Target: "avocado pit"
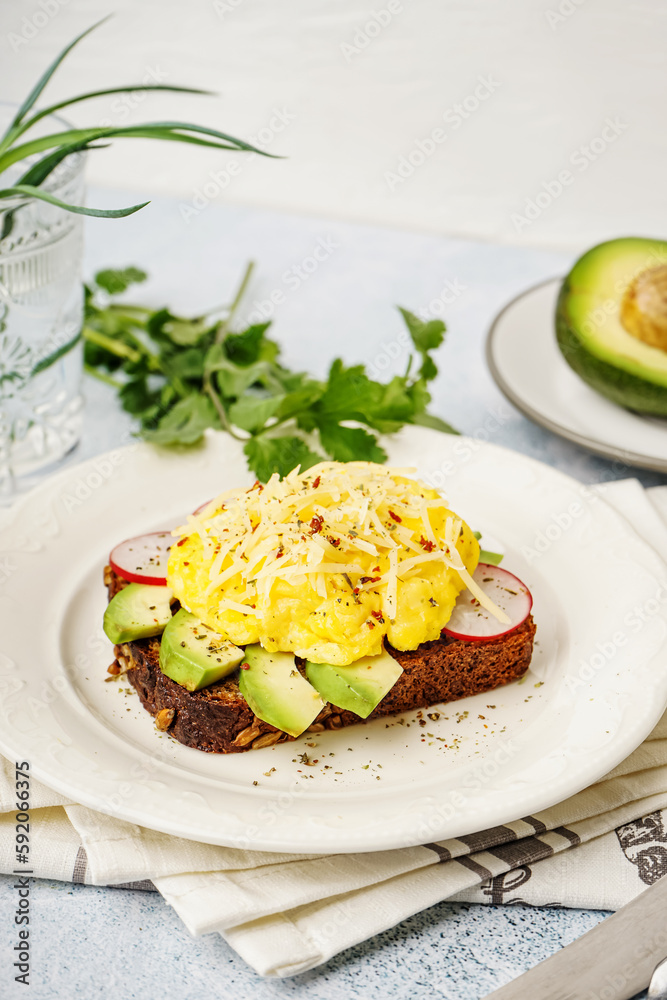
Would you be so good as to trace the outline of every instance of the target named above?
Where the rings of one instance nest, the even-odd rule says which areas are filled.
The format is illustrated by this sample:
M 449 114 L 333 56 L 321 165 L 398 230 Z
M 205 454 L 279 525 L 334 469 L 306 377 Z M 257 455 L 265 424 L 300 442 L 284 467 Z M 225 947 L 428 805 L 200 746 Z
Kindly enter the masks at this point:
M 625 330 L 638 340 L 667 352 L 667 264 L 662 264 L 641 272 L 629 285 L 620 303 L 620 320 Z

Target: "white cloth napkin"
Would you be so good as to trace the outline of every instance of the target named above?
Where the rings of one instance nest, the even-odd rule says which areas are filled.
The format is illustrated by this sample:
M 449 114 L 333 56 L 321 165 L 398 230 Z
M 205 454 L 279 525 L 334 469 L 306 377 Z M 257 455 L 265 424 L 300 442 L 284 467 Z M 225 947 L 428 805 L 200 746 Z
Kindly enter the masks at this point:
M 421 847 L 359 855 L 311 856 L 244 851 L 186 841 L 114 819 L 67 800 L 33 780 L 31 791 L 31 865 L 37 876 L 101 885 L 119 885 L 158 890 L 194 935 L 218 931 L 260 975 L 287 977 L 317 966 L 339 952 L 444 899 L 616 909 L 667 872 L 667 714 L 645 743 L 603 780 L 549 810 L 488 831 Z M 600 486 L 600 491 L 667 562 L 667 486 L 645 491 L 635 479 Z M 14 871 L 14 763 L 0 759 L 0 871 Z

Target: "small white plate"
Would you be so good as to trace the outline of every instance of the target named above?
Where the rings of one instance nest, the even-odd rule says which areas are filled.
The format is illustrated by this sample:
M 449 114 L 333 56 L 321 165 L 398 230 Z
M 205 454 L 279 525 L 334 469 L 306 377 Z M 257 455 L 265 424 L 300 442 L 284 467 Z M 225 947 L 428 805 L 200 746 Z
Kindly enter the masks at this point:
M 182 746 L 158 731 L 127 683 L 104 681 L 113 650 L 100 629 L 106 598 L 101 575 L 110 547 L 125 537 L 178 523 L 184 514 L 218 491 L 251 482 L 241 450 L 227 435 L 211 433 L 203 446 L 180 454 L 139 443 L 62 472 L 25 498 L 0 531 L 0 557 L 5 570 L 0 583 L 0 749 L 11 759 L 29 760 L 34 776 L 72 799 L 113 816 L 182 837 L 238 847 L 308 853 L 378 851 L 467 834 L 545 809 L 598 779 L 632 751 L 658 722 L 667 700 L 667 619 L 665 566 L 622 517 L 576 481 L 525 456 L 481 442 L 408 427 L 388 443 L 392 464 L 415 467 L 427 482 L 444 487 L 455 509 L 475 527 L 504 542 L 507 567 L 523 578 L 533 592 L 537 639 L 531 670 L 521 682 L 445 706 L 352 727 L 261 750 L 231 755 L 210 755 Z
M 509 303 L 496 318 L 488 335 L 486 353 L 492 376 L 505 396 L 530 419 L 559 435 L 603 456 L 619 460 L 626 464 L 667 473 L 667 420 L 637 414 L 616 405 L 594 391 L 567 365 L 558 348 L 554 326 L 555 306 L 562 279 L 553 279 L 528 290 Z

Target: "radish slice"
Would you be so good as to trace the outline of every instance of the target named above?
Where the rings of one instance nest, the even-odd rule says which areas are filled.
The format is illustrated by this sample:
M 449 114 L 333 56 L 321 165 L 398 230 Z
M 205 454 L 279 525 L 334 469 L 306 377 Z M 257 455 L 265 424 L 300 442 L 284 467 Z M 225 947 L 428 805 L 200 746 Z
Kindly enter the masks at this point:
M 473 579 L 489 598 L 505 612 L 509 619 L 509 624 L 502 624 L 491 613 L 484 609 L 467 589 L 460 594 L 455 605 L 452 615 L 443 631 L 447 636 L 466 641 L 490 641 L 515 630 L 526 620 L 532 608 L 532 596 L 524 583 L 513 574 L 501 567 L 480 562 L 473 575 Z
M 208 507 L 211 502 L 211 500 L 209 500 L 202 504 L 193 511 L 193 516 L 195 516 L 201 513 L 204 509 Z
M 115 547 L 110 554 L 109 561 L 113 571 L 127 581 L 149 585 L 167 585 L 167 566 L 170 549 L 175 540 L 169 532 L 154 532 L 126 540 Z

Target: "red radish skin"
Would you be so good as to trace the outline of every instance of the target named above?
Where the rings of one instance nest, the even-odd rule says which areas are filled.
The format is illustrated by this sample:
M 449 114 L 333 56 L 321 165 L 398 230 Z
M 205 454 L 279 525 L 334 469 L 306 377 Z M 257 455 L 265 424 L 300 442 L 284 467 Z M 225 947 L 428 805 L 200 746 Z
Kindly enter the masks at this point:
M 162 531 L 150 533 L 126 540 L 115 547 L 110 554 L 109 561 L 112 570 L 118 575 L 129 582 L 151 585 L 167 585 L 166 573 L 170 547 L 175 541 L 170 533 Z
M 510 619 L 509 623 L 503 624 L 493 615 L 482 607 L 467 588 L 459 596 L 447 626 L 443 630 L 443 634 L 456 639 L 472 642 L 489 642 L 512 632 L 524 623 L 531 611 L 533 602 L 532 596 L 526 585 L 517 577 L 506 569 L 481 562 L 473 575 L 473 579 L 492 601 L 504 610 Z
M 193 516 L 196 516 L 204 510 L 211 502 L 210 500 L 209 500 L 197 507 L 193 512 Z

